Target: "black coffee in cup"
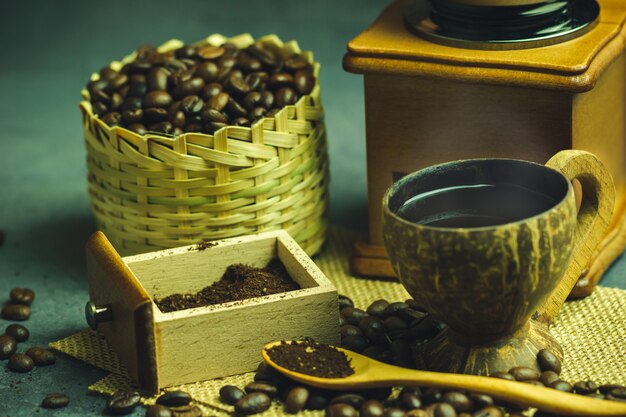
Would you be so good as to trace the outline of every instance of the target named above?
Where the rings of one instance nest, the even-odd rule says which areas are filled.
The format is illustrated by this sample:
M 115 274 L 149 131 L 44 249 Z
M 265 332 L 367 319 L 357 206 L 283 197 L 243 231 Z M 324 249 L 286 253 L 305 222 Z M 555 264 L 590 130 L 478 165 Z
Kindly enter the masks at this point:
M 558 203 L 559 199 L 535 189 L 531 189 L 517 184 L 501 182 L 497 183 L 481 183 L 462 185 L 457 185 L 421 192 L 411 197 L 399 207 L 396 214 L 405 219 L 415 223 L 433 227 L 454 228 L 469 228 L 494 226 L 514 222 L 537 215 L 548 210 Z

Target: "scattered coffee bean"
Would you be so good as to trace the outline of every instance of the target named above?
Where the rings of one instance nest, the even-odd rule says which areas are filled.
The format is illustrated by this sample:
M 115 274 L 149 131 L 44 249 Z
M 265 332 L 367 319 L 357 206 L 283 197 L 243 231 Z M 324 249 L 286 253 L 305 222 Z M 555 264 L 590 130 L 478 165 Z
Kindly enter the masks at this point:
M 307 403 L 309 396 L 309 390 L 305 387 L 299 386 L 289 390 L 285 403 L 285 412 L 289 414 L 294 414 L 304 409 Z
M 327 407 L 325 415 L 327 417 L 357 417 L 358 413 L 356 409 L 352 406 L 348 404 L 336 403 L 337 404 L 332 404 Z
M 26 351 L 26 355 L 30 357 L 37 366 L 45 366 L 54 364 L 56 361 L 56 357 L 53 352 L 47 349 L 42 348 L 38 347 L 31 347 Z
M 336 396 L 331 399 L 330 404 L 348 404 L 357 409 L 361 407 L 365 400 L 362 395 L 351 393 L 341 394 Z
M 560 374 L 562 366 L 560 361 L 553 352 L 547 349 L 543 349 L 538 352 L 537 357 L 540 369 L 543 371 L 553 371 L 557 374 Z
M 494 401 L 492 397 L 486 394 L 472 393 L 470 395 L 469 393 L 469 398 L 472 402 L 474 407 L 478 409 L 480 409 L 490 407 L 494 405 Z
M 35 294 L 32 289 L 26 288 L 13 288 L 10 292 L 10 299 L 12 303 L 28 305 L 29 306 L 31 305 L 35 297 Z
M 41 406 L 48 409 L 55 409 L 64 407 L 68 405 L 70 400 L 68 396 L 64 394 L 60 393 L 48 393 L 42 401 Z
M 457 414 L 455 409 L 452 405 L 445 403 L 437 403 L 433 409 L 433 413 L 434 417 L 457 417 Z
M 406 410 L 417 408 L 421 408 L 422 404 L 419 397 L 409 392 L 405 392 L 400 394 L 399 398 L 401 406 Z
M 0 335 L 0 360 L 5 360 L 9 358 L 14 355 L 17 349 L 17 342 L 15 338 L 10 335 L 6 334 L 4 335 Z
M 605 395 L 607 394 L 614 389 L 621 388 L 625 387 L 624 386 L 616 384 L 604 384 L 599 387 L 600 394 L 601 393 Z
M 553 371 L 545 371 L 543 372 L 542 372 L 539 379 L 544 385 L 548 386 L 552 383 L 556 381 L 560 380 L 560 378 L 558 374 Z
M 510 374 L 518 381 L 538 380 L 541 374 L 536 370 L 528 367 L 518 366 L 510 369 L 508 372 Z
M 262 412 L 266 410 L 270 407 L 271 403 L 271 398 L 266 394 L 262 392 L 253 392 L 246 395 L 239 400 L 235 405 L 235 411 L 240 414 L 247 415 L 256 414 Z
M 405 417 L 405 412 L 402 408 L 396 407 L 391 407 L 386 409 L 384 413 L 384 417 Z
M 173 417 L 173 414 L 171 410 L 167 407 L 162 405 L 156 404 L 155 405 L 149 406 L 146 411 L 145 417 Z
M 261 392 L 267 395 L 271 398 L 277 397 L 279 392 L 278 387 L 272 384 L 263 382 L 255 382 L 248 383 L 245 387 L 245 392 L 248 394 L 255 392 Z
M 22 304 L 6 304 L 2 309 L 0 316 L 5 319 L 9 320 L 18 321 L 24 321 L 28 319 L 31 314 L 31 310 L 29 306 Z
M 139 404 L 141 398 L 138 392 L 133 391 L 129 391 L 119 390 L 112 395 L 106 402 L 106 412 L 107 412 L 113 415 L 123 415 L 131 413 Z
M 511 374 L 507 372 L 506 372 L 498 371 L 500 372 L 496 372 L 489 375 L 491 377 L 508 380 L 516 380 L 516 378 Z
M 168 406 L 180 406 L 187 405 L 193 400 L 190 394 L 184 391 L 180 390 L 176 390 L 174 391 L 170 391 L 163 394 L 157 398 L 156 403 L 161 405 Z
M 384 414 L 384 406 L 380 401 L 376 400 L 367 400 L 361 405 L 359 416 L 362 417 L 382 417 Z
M 23 373 L 30 372 L 35 366 L 33 361 L 30 357 L 25 354 L 21 353 L 15 353 L 9 358 L 8 365 L 8 369 L 14 372 Z
M 186 406 L 170 407 L 170 411 L 172 412 L 173 417 L 202 417 L 203 414 L 201 409 L 194 405 L 184 405 Z
M 443 396 L 443 401 L 451 405 L 458 413 L 467 412 L 472 412 L 474 405 L 468 396 L 461 392 L 455 391 L 448 391 Z
M 472 417 L 504 417 L 505 414 L 503 412 L 499 407 L 490 406 L 485 408 L 484 408 L 477 411 L 473 413 Z
M 565 381 L 559 380 L 560 381 L 555 381 L 547 386 L 551 388 L 553 388 L 559 391 L 568 392 L 573 392 L 573 388 L 572 385 Z
M 607 398 L 612 399 L 626 400 L 626 387 L 622 387 L 618 388 L 615 388 L 608 392 L 607 397 Z
M 219 392 L 220 400 L 227 404 L 233 405 L 239 401 L 239 400 L 245 396 L 244 391 L 235 386 L 231 385 L 226 385 L 221 387 Z
M 597 392 L 599 387 L 595 382 L 591 381 L 582 381 L 575 383 L 573 386 L 574 392 L 578 394 L 590 394 L 595 393 Z

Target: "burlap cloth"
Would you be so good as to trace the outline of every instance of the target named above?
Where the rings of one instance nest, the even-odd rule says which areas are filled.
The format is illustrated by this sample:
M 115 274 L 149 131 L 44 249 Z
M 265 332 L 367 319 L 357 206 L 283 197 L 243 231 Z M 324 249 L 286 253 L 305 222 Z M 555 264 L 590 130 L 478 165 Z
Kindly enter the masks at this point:
M 565 363 L 562 378 L 571 382 L 592 379 L 600 383 L 613 383 L 626 384 L 626 290 L 598 287 L 591 296 L 583 300 L 566 303 L 551 330 L 564 349 Z M 353 232 L 334 227 L 330 230 L 327 244 L 322 254 L 314 260 L 335 285 L 340 293 L 350 296 L 358 307 L 364 308 L 376 299 L 383 298 L 392 301 L 401 301 L 409 296 L 398 282 L 359 279 L 350 275 L 348 261 L 355 236 Z M 84 330 L 49 345 L 53 348 L 92 365 L 111 372 L 107 377 L 89 386 L 89 390 L 104 394 L 110 394 L 119 389 L 128 389 L 134 387 L 125 370 L 121 367 L 115 354 L 108 346 L 104 339 L 91 330 Z M 233 408 L 218 402 L 218 389 L 227 383 L 242 387 L 252 380 L 253 373 L 239 375 L 169 388 L 181 389 L 191 394 L 206 416 L 232 414 Z M 284 415 L 280 406 L 274 405 L 261 417 L 275 417 Z M 322 411 L 305 411 L 304 416 L 322 416 Z M 144 404 L 153 404 L 156 398 L 143 398 Z

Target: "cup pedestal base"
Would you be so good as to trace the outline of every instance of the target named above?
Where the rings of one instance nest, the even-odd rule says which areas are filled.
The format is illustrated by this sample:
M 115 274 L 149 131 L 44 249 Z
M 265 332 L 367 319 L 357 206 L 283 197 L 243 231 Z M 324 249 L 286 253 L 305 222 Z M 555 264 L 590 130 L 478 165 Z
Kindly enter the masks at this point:
M 487 375 L 500 371 L 506 371 L 515 366 L 524 366 L 539 370 L 536 355 L 542 349 L 550 349 L 562 362 L 563 358 L 563 351 L 559 344 L 549 332 L 546 325 L 531 319 L 524 327 L 512 335 L 486 341 L 470 340 L 463 336 L 459 335 L 447 328 L 434 338 L 418 347 L 415 359 L 418 369 L 424 369 L 441 372 L 482 375 Z

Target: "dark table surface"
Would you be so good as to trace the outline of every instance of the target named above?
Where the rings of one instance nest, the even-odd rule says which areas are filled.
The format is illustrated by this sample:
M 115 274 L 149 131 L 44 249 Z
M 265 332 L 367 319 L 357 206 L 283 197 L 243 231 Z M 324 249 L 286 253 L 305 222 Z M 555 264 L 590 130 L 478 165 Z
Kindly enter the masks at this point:
M 80 91 L 93 71 L 146 43 L 159 44 L 174 37 L 189 42 L 201 39 L 214 32 L 230 36 L 247 31 L 256 37 L 275 32 L 284 40 L 297 39 L 303 50 L 312 50 L 322 66 L 321 83 L 328 133 L 331 164 L 330 217 L 333 223 L 360 230 L 365 230 L 367 214 L 362 77 L 342 71 L 341 60 L 347 43 L 375 18 L 386 2 L 372 0 L 264 1 L 109 1 L 105 2 L 67 1 L 51 2 L 24 0 L 4 5 L 0 18 L 0 38 L 2 54 L 0 61 L 0 227 L 6 232 L 6 240 L 0 250 L 0 302 L 8 297 L 9 290 L 16 286 L 33 288 L 37 294 L 32 317 L 26 324 L 31 329 L 31 338 L 20 347 L 41 346 L 74 333 L 85 327 L 83 307 L 88 297 L 84 261 L 84 242 L 95 229 L 87 195 L 85 157 L 78 103 Z M 23 374 L 10 373 L 0 363 L 0 417 L 35 416 L 40 402 L 47 392 L 65 392 L 71 396 L 71 406 L 57 411 L 45 411 L 46 415 L 81 416 L 102 414 L 104 399 L 88 394 L 86 387 L 104 376 L 105 372 L 61 355 L 56 365 Z M 603 279 L 603 285 L 626 288 L 626 261 L 619 260 Z M 0 332 L 9 322 L 0 319 Z M 145 412 L 141 409 L 132 414 L 140 417 Z

